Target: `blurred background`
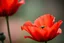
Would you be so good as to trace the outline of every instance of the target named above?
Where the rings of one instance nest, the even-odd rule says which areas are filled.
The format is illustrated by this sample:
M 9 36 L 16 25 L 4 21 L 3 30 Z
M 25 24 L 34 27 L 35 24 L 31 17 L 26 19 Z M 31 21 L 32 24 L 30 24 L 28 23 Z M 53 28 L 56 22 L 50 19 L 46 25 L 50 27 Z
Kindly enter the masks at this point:
M 12 39 L 13 43 L 40 43 L 38 42 L 27 38 L 26 40 L 24 37 L 24 35 L 29 35 L 26 31 L 22 31 L 21 28 L 21 27 L 25 22 L 29 20 L 33 23 L 35 19 L 42 15 L 47 14 L 45 13 L 49 13 L 55 16 L 56 17 L 56 21 L 61 20 L 63 20 L 64 21 L 64 0 L 26 0 L 26 3 L 18 9 L 18 10 L 14 15 L 9 17 L 10 29 Z M 6 37 L 5 43 L 9 43 L 8 35 L 7 31 L 7 27 L 5 17 L 0 17 L 0 32 L 5 32 L 3 33 L 7 36 Z M 62 32 L 63 31 L 61 35 L 57 36 L 57 37 L 50 41 L 47 42 L 50 43 L 64 43 L 64 23 L 61 25 Z M 43 43 L 44 43 L 44 42 L 43 41 Z

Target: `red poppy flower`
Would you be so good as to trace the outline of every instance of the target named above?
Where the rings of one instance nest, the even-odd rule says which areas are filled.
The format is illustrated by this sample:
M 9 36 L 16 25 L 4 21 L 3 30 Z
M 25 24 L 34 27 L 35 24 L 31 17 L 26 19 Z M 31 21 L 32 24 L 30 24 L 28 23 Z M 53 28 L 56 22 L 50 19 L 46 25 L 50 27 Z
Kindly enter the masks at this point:
M 19 3 L 18 0 L 0 0 L 0 16 L 7 16 L 5 15 L 9 16 L 13 15 L 18 9 L 20 5 L 22 5 L 26 2 L 23 0 L 21 0 Z
M 54 38 L 61 33 L 62 33 L 62 30 L 59 28 L 62 23 L 62 20 L 59 20 L 59 21 L 55 23 L 54 20 L 55 22 L 55 17 L 49 14 L 44 14 L 46 15 L 41 16 L 34 21 L 34 24 L 33 24 L 29 21 L 28 20 L 25 24 L 24 22 L 24 25 L 20 27 L 22 28 L 20 29 L 25 30 L 29 33 L 30 33 L 31 36 L 25 36 L 25 38 L 30 38 L 37 41 L 41 42 L 48 41 Z

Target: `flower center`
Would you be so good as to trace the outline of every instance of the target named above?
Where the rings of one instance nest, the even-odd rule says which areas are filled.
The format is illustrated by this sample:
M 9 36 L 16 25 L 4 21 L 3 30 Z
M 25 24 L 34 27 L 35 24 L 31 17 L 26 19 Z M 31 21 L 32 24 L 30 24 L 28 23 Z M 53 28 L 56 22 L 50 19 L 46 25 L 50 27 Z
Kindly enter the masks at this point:
M 42 30 L 45 26 L 41 26 Z

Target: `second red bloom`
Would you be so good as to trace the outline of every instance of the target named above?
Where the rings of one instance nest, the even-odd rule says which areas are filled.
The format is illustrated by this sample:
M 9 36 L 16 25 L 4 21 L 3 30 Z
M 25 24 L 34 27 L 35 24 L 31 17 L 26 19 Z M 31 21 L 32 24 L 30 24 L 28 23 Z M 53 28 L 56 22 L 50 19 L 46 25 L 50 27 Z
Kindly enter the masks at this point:
M 23 0 L 21 0 L 19 3 L 18 0 L 0 0 L 0 16 L 11 16 L 12 15 L 18 10 L 19 6 L 24 4 L 26 2 Z
M 49 14 L 44 14 L 46 15 L 41 16 L 34 21 L 34 24 L 33 24 L 29 21 L 28 20 L 25 24 L 24 22 L 24 25 L 20 27 L 22 28 L 20 29 L 25 30 L 29 33 L 30 33 L 31 36 L 25 36 L 25 38 L 30 38 L 37 41 L 41 42 L 48 41 L 54 38 L 61 33 L 62 33 L 62 29 L 61 31 L 60 26 L 62 24 L 62 20 L 59 20 L 59 21 L 55 23 L 54 20 L 55 22 L 55 17 Z

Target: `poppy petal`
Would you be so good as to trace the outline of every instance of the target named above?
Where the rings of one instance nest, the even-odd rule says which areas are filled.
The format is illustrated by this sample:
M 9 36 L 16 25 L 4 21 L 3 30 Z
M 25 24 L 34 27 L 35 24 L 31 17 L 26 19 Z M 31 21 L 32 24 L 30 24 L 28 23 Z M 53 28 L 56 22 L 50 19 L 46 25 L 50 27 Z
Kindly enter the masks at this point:
M 0 6 L 0 14 L 2 12 L 2 8 Z
M 25 4 L 25 0 L 22 0 L 17 4 L 22 5 L 20 4 Z
M 26 27 L 20 27 L 25 30 L 29 33 L 31 33 L 29 34 L 37 40 L 40 41 L 40 37 L 37 33 L 35 29 L 38 29 L 34 27 L 36 26 L 33 26 L 27 22 L 23 25 Z
M 31 37 L 33 37 L 37 40 L 39 41 L 40 39 L 39 40 L 37 33 L 36 35 L 36 31 L 34 27 L 31 23 L 32 22 L 28 21 L 22 26 L 21 25 L 21 29 L 25 30 L 33 36 Z
M 7 7 L 4 7 L 6 11 L 9 16 L 14 15 L 12 14 L 16 12 L 16 8 L 17 6 L 18 0 L 6 0 L 5 3 L 6 3 L 5 6 Z M 15 10 L 15 11 L 14 12 L 14 10 Z
M 57 32 L 54 36 L 53 38 L 62 33 L 62 30 L 59 28 Z
M 0 0 L 0 9 L 4 9 L 6 2 L 6 0 Z
M 59 28 L 63 21 L 61 20 L 60 20 L 54 24 L 51 28 L 51 31 L 49 33 L 49 37 L 50 39 L 54 38 L 55 34 L 56 35 Z
M 57 36 L 58 35 L 62 33 L 62 30 L 59 28 L 57 32 Z
M 22 5 L 26 2 L 22 2 L 25 0 L 21 0 L 21 4 L 20 2 L 17 1 L 19 0 L 14 0 L 12 4 L 7 8 L 7 13 L 8 11 L 9 16 L 13 15 L 18 9 L 20 6 L 21 5 Z M 11 11 L 11 12 L 10 13 L 10 11 Z
M 61 20 L 60 20 L 54 24 L 51 28 L 51 30 L 57 31 L 60 26 L 61 25 L 63 21 Z
M 62 30 L 59 28 L 57 32 L 52 38 L 53 38 L 62 33 Z
M 6 0 L 7 5 L 10 6 L 14 1 L 15 0 Z
M 29 38 L 33 40 L 37 41 L 37 40 L 30 36 L 24 36 L 24 38 Z
M 28 21 L 23 24 L 26 26 L 33 26 L 31 22 L 29 21 Z
M 29 36 L 24 36 L 24 38 L 29 38 L 33 39 L 33 37 Z
M 50 14 L 46 14 L 46 15 L 41 16 L 35 20 L 34 24 L 38 26 L 47 26 L 51 27 L 53 25 L 54 21 L 55 18 L 51 15 Z
M 35 28 L 37 33 L 40 37 L 41 41 L 43 41 L 47 40 L 47 36 L 46 36 L 48 32 L 47 29 L 49 28 L 42 28 L 44 29 L 40 28 Z
M 28 22 L 25 22 L 23 26 L 21 26 L 21 29 L 24 30 L 28 31 L 29 33 L 28 26 L 32 26 L 32 23 L 30 21 L 26 21 Z
M 0 0 L 0 8 L 2 6 L 3 2 L 3 0 Z
M 43 16 L 45 26 L 51 27 L 53 24 L 55 20 L 55 17 L 50 14 L 47 14 Z
M 33 25 L 33 27 L 29 27 L 31 28 L 29 29 L 31 33 L 30 33 L 32 36 L 33 37 L 37 40 L 40 41 L 40 35 L 38 35 L 36 31 L 37 27 L 36 29 Z

